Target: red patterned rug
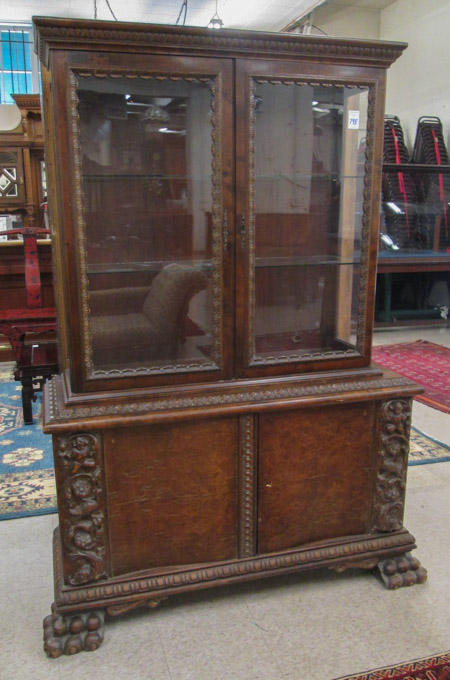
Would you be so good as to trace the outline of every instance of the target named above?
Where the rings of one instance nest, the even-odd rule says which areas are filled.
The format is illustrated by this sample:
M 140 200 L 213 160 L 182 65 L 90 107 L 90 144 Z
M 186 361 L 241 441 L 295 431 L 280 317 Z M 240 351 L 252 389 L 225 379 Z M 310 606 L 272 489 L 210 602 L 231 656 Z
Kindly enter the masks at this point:
M 389 368 L 413 380 L 420 385 L 425 388 L 425 393 L 414 398 L 445 413 L 450 413 L 450 349 L 427 341 L 419 340 L 411 343 L 404 343 L 374 347 L 372 353 L 372 360 L 384 367 Z
M 338 680 L 450 680 L 450 652 L 393 666 L 377 669 L 361 674 L 347 676 Z

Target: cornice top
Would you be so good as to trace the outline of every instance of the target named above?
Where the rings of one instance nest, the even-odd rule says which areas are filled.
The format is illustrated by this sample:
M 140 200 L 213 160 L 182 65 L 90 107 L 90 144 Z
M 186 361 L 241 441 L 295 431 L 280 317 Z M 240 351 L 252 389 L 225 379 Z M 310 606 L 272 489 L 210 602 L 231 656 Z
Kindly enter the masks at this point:
M 18 107 L 22 109 L 27 109 L 31 111 L 40 111 L 41 107 L 40 94 L 13 94 L 11 95 L 15 102 Z
M 406 43 L 335 38 L 331 37 L 223 29 L 219 31 L 198 27 L 186 27 L 158 24 L 133 23 L 41 17 L 33 17 L 35 28 L 35 45 L 41 60 L 46 63 L 49 50 L 62 47 L 85 50 L 91 46 L 115 49 L 122 51 L 139 51 L 139 47 L 170 50 L 175 53 L 192 52 L 203 54 L 210 52 L 225 52 L 230 56 L 246 55 L 261 56 L 265 54 L 309 58 L 313 60 L 320 58 L 341 63 L 356 63 L 386 68 L 397 59 L 406 47 Z

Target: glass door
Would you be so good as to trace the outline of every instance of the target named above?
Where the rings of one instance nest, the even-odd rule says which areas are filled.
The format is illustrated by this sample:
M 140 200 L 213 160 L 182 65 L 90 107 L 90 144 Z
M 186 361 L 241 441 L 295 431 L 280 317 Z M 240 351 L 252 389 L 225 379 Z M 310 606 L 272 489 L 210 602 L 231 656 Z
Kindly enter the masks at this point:
M 321 77 L 297 76 L 294 65 L 269 66 L 267 75 L 263 65 L 246 62 L 238 79 L 245 96 L 246 122 L 237 135 L 249 151 L 242 178 L 236 182 L 249 188 L 239 196 L 240 242 L 238 250 L 245 275 L 240 282 L 244 300 L 245 317 L 242 322 L 241 346 L 245 348 L 242 367 L 250 374 L 259 374 L 263 366 L 277 366 L 277 371 L 311 370 L 324 367 L 337 367 L 336 361 L 364 362 L 365 331 L 371 202 L 367 174 L 372 156 L 369 109 L 370 83 Z
M 223 60 L 103 55 L 101 64 L 72 65 L 69 73 L 72 107 L 71 133 L 75 172 L 75 230 L 78 244 L 82 321 L 80 341 L 87 380 L 107 380 L 137 376 L 156 376 L 149 384 L 158 384 L 158 375 L 167 383 L 173 373 L 177 382 L 183 382 L 182 374 L 202 371 L 206 378 L 227 376 L 232 351 L 231 324 L 222 311 L 231 291 L 233 214 L 230 191 L 225 182 L 232 182 L 232 132 L 230 99 L 231 65 Z

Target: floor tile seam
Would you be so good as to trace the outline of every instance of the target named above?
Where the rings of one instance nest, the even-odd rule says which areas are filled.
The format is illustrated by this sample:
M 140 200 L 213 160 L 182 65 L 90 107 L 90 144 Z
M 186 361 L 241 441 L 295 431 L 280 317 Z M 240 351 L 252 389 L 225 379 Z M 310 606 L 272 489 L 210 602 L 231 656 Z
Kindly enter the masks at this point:
M 158 623 L 157 617 L 156 616 L 154 620 L 156 628 L 161 647 L 163 652 L 164 658 L 169 676 L 171 680 L 173 680 L 173 675 L 172 675 L 167 655 L 165 647 L 163 641 L 160 629 Z
M 262 640 L 265 647 L 269 653 L 274 662 L 277 669 L 280 674 L 280 680 L 285 680 L 285 676 L 279 664 L 277 659 L 268 643 L 263 631 L 258 625 L 254 626 L 258 629 L 258 633 Z M 254 618 L 248 604 L 245 604 L 245 608 L 248 613 L 250 622 L 251 624 Z

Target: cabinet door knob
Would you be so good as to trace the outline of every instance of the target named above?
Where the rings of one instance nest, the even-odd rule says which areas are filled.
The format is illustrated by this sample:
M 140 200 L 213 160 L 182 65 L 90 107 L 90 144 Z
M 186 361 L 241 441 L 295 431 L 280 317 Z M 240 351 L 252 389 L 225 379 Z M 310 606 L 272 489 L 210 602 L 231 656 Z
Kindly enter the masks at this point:
M 240 229 L 241 243 L 241 247 L 245 249 L 246 237 L 246 236 L 245 215 L 243 211 L 241 218 Z

